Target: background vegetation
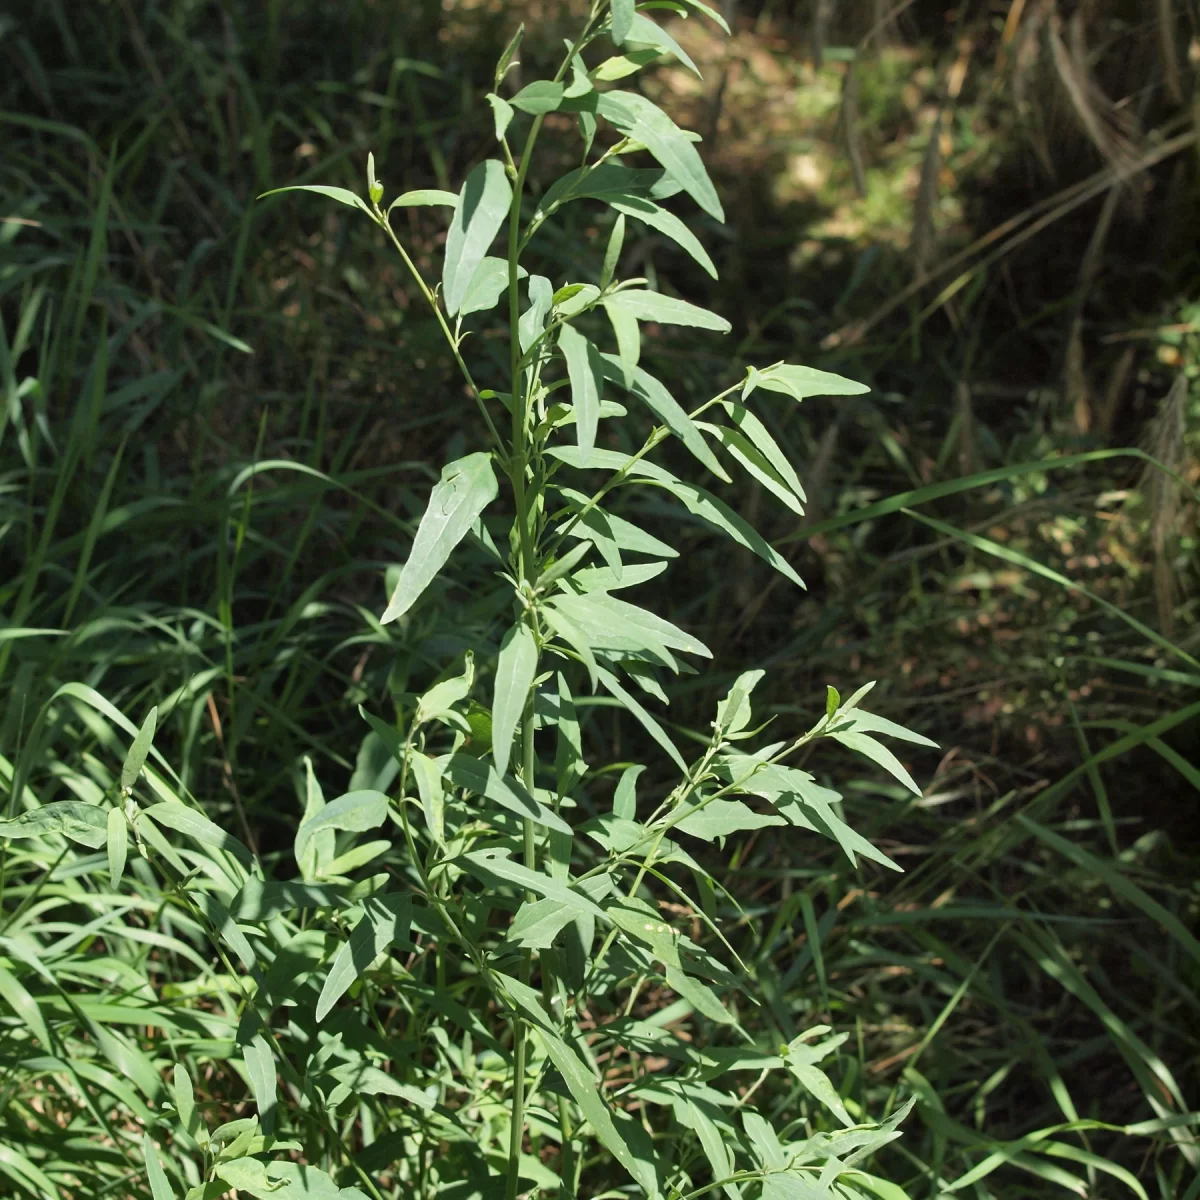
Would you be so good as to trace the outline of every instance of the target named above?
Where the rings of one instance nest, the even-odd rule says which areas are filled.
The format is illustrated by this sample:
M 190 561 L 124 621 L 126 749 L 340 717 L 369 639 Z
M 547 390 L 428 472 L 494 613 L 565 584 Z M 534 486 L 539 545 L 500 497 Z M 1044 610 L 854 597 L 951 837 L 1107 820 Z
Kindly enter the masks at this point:
M 638 246 L 644 271 L 735 321 L 724 357 L 663 334 L 645 352 L 684 394 L 785 356 L 870 383 L 870 395 L 809 400 L 772 431 L 806 469 L 809 515 L 799 519 L 749 490 L 741 501 L 810 583 L 801 601 L 689 528 L 657 528 L 683 551 L 671 618 L 700 634 L 730 672 L 769 666 L 767 708 L 815 720 L 820 685 L 880 680 L 872 708 L 938 741 L 941 752 L 910 757 L 922 799 L 865 774 L 847 794 L 855 825 L 907 870 L 902 877 L 848 864 L 824 843 L 735 838 L 711 868 L 742 909 L 735 942 L 762 994 L 748 1027 L 773 1040 L 821 1020 L 851 1034 L 831 1071 L 848 1103 L 876 1115 L 918 1096 L 889 1170 L 912 1194 L 1200 1196 L 1200 1148 L 1184 1115 L 1200 1106 L 1200 725 L 1196 484 L 1200 483 L 1200 254 L 1197 241 L 1196 11 L 1184 3 L 778 4 L 731 7 L 732 41 L 659 13 L 706 79 L 667 63 L 646 87 L 698 130 L 731 224 L 693 226 L 721 274 L 719 283 L 659 238 Z M 436 329 L 368 226 L 323 206 L 253 201 L 269 187 L 315 181 L 359 188 L 368 147 L 390 189 L 455 186 L 493 137 L 474 105 L 515 22 L 527 22 L 522 77 L 535 79 L 575 20 L 568 5 L 122 1 L 76 6 L 44 1 L 0 18 L 0 381 L 0 757 L 9 812 L 25 788 L 86 799 L 114 783 L 127 742 L 101 696 L 136 723 L 158 705 L 157 748 L 217 821 L 271 861 L 290 855 L 304 755 L 324 777 L 351 782 L 363 733 L 355 704 L 426 685 L 490 625 L 471 588 L 444 588 L 401 629 L 379 627 L 385 570 L 402 560 L 437 464 L 466 451 L 471 408 Z M 239 1117 L 246 1086 L 188 1022 L 187 932 L 156 926 L 152 900 L 124 906 L 84 889 L 74 854 L 47 876 L 16 841 L 4 848 L 0 921 L 0 1190 L 39 1196 L 148 1195 L 132 1137 L 161 1109 L 161 1062 L 201 1062 L 198 1100 L 217 1121 Z M 605 233 L 582 216 L 539 248 L 566 275 L 602 252 Z M 680 728 L 705 727 L 713 698 L 682 681 L 670 712 Z M 433 256 L 444 224 L 412 209 L 410 239 Z M 616 760 L 629 752 L 599 714 L 589 728 Z M 574 151 L 547 135 L 543 177 Z M 39 724 L 33 718 L 63 684 L 75 685 Z

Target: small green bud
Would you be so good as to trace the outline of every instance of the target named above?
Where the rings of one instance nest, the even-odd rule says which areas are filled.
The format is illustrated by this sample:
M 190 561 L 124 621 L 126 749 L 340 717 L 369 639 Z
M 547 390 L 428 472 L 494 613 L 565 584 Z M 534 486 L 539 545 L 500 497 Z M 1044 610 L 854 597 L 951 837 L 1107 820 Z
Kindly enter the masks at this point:
M 382 182 L 375 180 L 369 186 L 369 195 L 372 203 L 378 205 L 382 199 L 384 194 L 384 188 Z

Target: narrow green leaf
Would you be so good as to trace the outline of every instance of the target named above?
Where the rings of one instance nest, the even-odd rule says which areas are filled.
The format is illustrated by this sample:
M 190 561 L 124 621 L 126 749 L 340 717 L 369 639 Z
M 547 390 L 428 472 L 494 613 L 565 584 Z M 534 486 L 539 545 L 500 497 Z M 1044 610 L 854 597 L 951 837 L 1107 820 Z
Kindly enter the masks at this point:
M 665 975 L 666 984 L 692 1006 L 695 1011 L 718 1024 L 734 1024 L 734 1018 L 730 1015 L 714 992 L 704 983 L 688 975 L 680 968 L 668 966 Z
M 686 51 L 662 28 L 653 21 L 640 13 L 635 13 L 627 37 L 628 42 L 650 45 L 663 52 L 670 54 L 700 78 L 701 73 Z
M 157 722 L 157 709 L 155 705 L 150 711 L 134 739 L 123 763 L 120 780 L 121 791 L 127 792 L 132 788 L 143 768 L 152 744 Z
M 156 1150 L 148 1134 L 143 1134 L 142 1147 L 147 1176 L 153 1200 L 175 1200 L 175 1194 L 166 1176 Z
M 668 755 L 679 768 L 686 773 L 687 767 L 680 753 L 657 722 L 647 711 L 619 682 L 611 673 L 603 668 L 597 667 L 596 676 L 602 684 L 644 728 L 651 737 Z
M 387 216 L 394 208 L 421 207 L 425 206 L 454 208 L 458 202 L 458 195 L 452 192 L 438 189 L 420 189 L 401 194 L 390 203 L 387 210 Z
M 609 57 L 588 73 L 592 80 L 600 82 L 613 82 L 634 74 L 660 57 L 660 52 L 655 49 L 629 51 L 622 55 Z
M 231 853 L 245 866 L 251 866 L 254 860 L 251 853 L 242 843 L 202 814 L 177 801 L 168 801 L 155 804 L 141 811 L 140 817 L 153 821 L 160 826 L 180 832 L 202 844 Z
M 513 193 L 502 162 L 496 160 L 487 160 L 470 171 L 457 200 L 445 247 L 442 278 L 444 303 L 450 316 L 457 313 L 477 268 L 482 261 L 508 215 Z
M 371 897 L 364 902 L 362 916 L 346 941 L 338 950 L 324 983 L 315 1011 L 316 1020 L 321 1021 L 356 979 L 360 978 L 376 958 L 397 943 L 407 939 L 411 920 L 411 895 L 407 893 L 389 893 Z
M 718 278 L 718 272 L 710 256 L 688 225 L 673 213 L 646 199 L 629 197 L 608 200 L 609 205 L 620 214 L 633 217 L 666 236 L 678 245 L 714 279 Z
M 803 504 L 794 491 L 779 475 L 770 463 L 740 430 L 697 420 L 697 425 L 720 443 L 750 476 L 799 516 L 804 514 Z
M 586 455 L 594 448 L 599 417 L 600 395 L 603 384 L 603 363 L 596 348 L 570 324 L 564 324 L 559 331 L 558 345 L 566 361 L 573 405 L 575 410 L 577 439 L 581 451 Z
M 110 886 L 114 892 L 118 891 L 125 868 L 128 845 L 128 824 L 123 811 L 117 806 L 108 811 L 106 836 Z
M 633 372 L 632 386 L 625 389 L 644 403 L 650 409 L 702 464 L 721 480 L 730 483 L 730 477 L 709 448 L 697 426 L 660 381 L 638 366 Z M 625 387 L 625 371 L 618 357 L 602 353 L 605 378 Z
M 922 790 L 892 752 L 880 742 L 866 734 L 852 731 L 844 732 L 833 731 L 827 735 L 857 753 L 861 754 L 882 767 L 906 787 L 918 796 L 923 795 Z
M 460 752 L 445 756 L 439 760 L 444 776 L 454 786 L 491 800 L 523 818 L 529 818 L 537 824 L 566 833 L 571 833 L 570 826 L 545 805 L 531 796 L 521 783 L 511 777 L 501 777 L 494 765 Z
M 646 1193 L 650 1200 L 657 1200 L 659 1193 L 654 1151 L 647 1134 L 633 1119 L 618 1110 L 610 1109 L 603 1098 L 601 1082 L 580 1060 L 574 1050 L 559 1036 L 532 989 L 514 979 L 503 979 L 501 983 L 519 1011 L 529 1018 L 550 1059 L 558 1070 L 582 1114 L 602 1143 Z
M 623 247 L 625 232 L 625 215 L 619 212 L 607 243 L 601 271 L 600 285 L 601 289 L 607 288 L 615 274 Z
M 499 492 L 489 453 L 477 452 L 449 464 L 443 468 L 440 481 L 432 490 L 428 505 L 419 525 L 412 549 L 386 610 L 380 620 L 384 625 L 407 612 L 441 569 L 458 543 L 466 536 L 475 520 Z
M 870 387 L 838 375 L 803 366 L 784 364 L 777 365 L 755 372 L 755 382 L 758 387 L 788 395 L 798 401 L 814 396 L 858 395 L 870 392 Z
M 638 94 L 614 90 L 598 95 L 596 111 L 622 133 L 644 146 L 673 178 L 687 191 L 702 209 L 718 221 L 724 221 L 723 210 L 715 189 L 694 146 L 674 122 L 650 100 Z
M 779 815 L 757 813 L 740 801 L 714 799 L 702 805 L 690 806 L 695 809 L 674 827 L 681 831 L 704 841 L 713 841 L 736 832 L 787 824 Z
M 410 767 L 415 778 L 427 827 L 434 841 L 441 846 L 445 844 L 444 821 L 444 794 L 442 784 L 442 772 L 438 761 L 414 749 L 410 751 Z
M 634 315 L 621 307 L 611 305 L 606 301 L 603 306 L 612 326 L 618 347 L 618 357 L 622 374 L 621 381 L 626 390 L 632 390 L 634 372 L 640 360 L 641 334 L 639 323 Z
M 274 1127 L 277 1091 L 277 1080 L 275 1058 L 270 1045 L 261 1033 L 256 1033 L 252 1041 L 243 1048 L 243 1057 L 263 1132 L 270 1135 Z
M 686 301 L 655 292 L 635 289 L 626 289 L 614 293 L 606 299 L 605 306 L 621 308 L 641 321 L 652 321 L 660 323 L 696 327 L 727 333 L 733 328 L 728 321 L 721 317 Z
M 726 696 L 718 705 L 717 724 L 726 734 L 738 734 L 748 726 L 752 715 L 750 697 L 754 689 L 766 674 L 761 668 L 740 675 Z
M 181 1127 L 189 1134 L 194 1136 L 199 1127 L 198 1115 L 195 1107 L 193 1085 L 189 1074 L 184 1064 L 176 1063 L 173 1069 L 172 1082 L 172 1096 Z
M 494 885 L 499 881 L 510 883 L 572 909 L 572 917 L 584 912 L 603 919 L 605 913 L 591 898 L 572 888 L 565 882 L 538 871 L 533 870 L 513 860 L 506 849 L 487 849 L 467 852 L 461 859 L 465 866 L 481 879 Z
M 631 821 L 636 820 L 636 782 L 646 768 L 643 764 L 635 764 L 624 769 L 614 793 L 613 814 L 618 818 Z
M 546 603 L 564 614 L 591 639 L 593 647 L 622 649 L 636 642 L 642 635 L 665 647 L 712 658 L 711 652 L 702 641 L 652 612 L 603 592 L 584 595 L 558 594 Z
M 804 490 L 794 469 L 767 429 L 756 415 L 741 405 L 731 401 L 723 401 L 722 406 L 739 432 L 746 436 L 775 472 L 802 504 L 807 500 Z
M 286 192 L 299 191 L 315 193 L 337 201 L 348 206 L 357 208 L 373 218 L 374 216 L 370 208 L 357 194 L 344 188 L 325 185 L 292 185 L 281 188 L 273 189 L 258 195 L 257 199 L 261 199 Z
M 506 46 L 497 62 L 494 75 L 495 85 L 498 88 L 514 61 L 524 34 L 524 24 L 522 21 Z
M 803 581 L 783 556 L 741 517 L 720 500 L 704 489 L 692 484 L 678 481 L 661 485 L 672 495 L 679 499 L 692 514 L 727 535 L 735 542 L 761 558 L 800 588 L 806 588 Z
M 35 1000 L 21 982 L 4 966 L 0 964 L 0 999 L 4 1000 L 19 1019 L 42 1045 L 48 1053 L 53 1053 L 55 1048 L 51 1038 L 47 1024 Z
M 535 637 L 525 620 L 520 620 L 510 628 L 502 642 L 497 661 L 492 714 L 492 752 L 497 771 L 502 778 L 507 774 L 514 735 L 521 721 L 537 668 L 538 650 Z
M 629 522 L 595 504 L 588 512 L 571 523 L 570 536 L 587 540 L 596 545 L 608 563 L 608 568 L 618 580 L 623 579 L 624 565 L 612 563 L 612 552 L 614 548 L 668 559 L 678 557 L 678 550 Z M 559 486 L 558 491 L 579 512 L 588 502 L 590 498 L 572 489 Z M 569 523 L 565 522 L 558 526 L 556 532 L 562 532 Z M 570 462 L 566 455 L 554 454 Z

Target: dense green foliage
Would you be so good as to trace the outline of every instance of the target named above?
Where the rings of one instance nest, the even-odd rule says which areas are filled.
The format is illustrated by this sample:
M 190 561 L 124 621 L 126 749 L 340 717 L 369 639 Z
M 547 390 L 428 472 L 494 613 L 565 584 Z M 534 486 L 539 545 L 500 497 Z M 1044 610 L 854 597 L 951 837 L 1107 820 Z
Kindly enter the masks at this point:
M 713 147 L 715 190 L 691 139 L 644 96 L 670 108 L 699 23 L 627 5 L 530 21 L 521 50 L 494 64 L 516 16 L 320 6 L 99 5 L 77 15 L 49 2 L 27 26 L 8 26 L 0 281 L 3 555 L 0 884 L 1 1188 L 24 1197 L 287 1195 L 701 1195 L 1200 1195 L 1195 1117 L 1200 1029 L 1196 805 L 1200 667 L 1189 576 L 1194 570 L 1194 356 L 1186 254 L 1159 281 L 1160 355 L 1181 379 L 1137 451 L 1089 434 L 1069 373 L 1050 405 L 1006 415 L 954 380 L 994 370 L 1013 343 L 989 309 L 986 265 L 905 313 L 903 266 L 869 250 L 852 269 L 784 266 Z M 894 119 L 886 54 L 876 78 L 860 46 L 849 123 L 876 130 Z M 254 201 L 285 182 L 316 186 L 343 206 L 300 195 Z M 944 747 L 896 760 L 875 734 Z M 1186 136 L 1166 105 L 1159 147 Z M 821 336 L 844 357 L 811 371 Z M 722 198 L 735 221 L 732 252 L 721 241 Z M 717 105 L 745 103 L 723 73 Z M 828 319 L 803 309 L 830 289 Z

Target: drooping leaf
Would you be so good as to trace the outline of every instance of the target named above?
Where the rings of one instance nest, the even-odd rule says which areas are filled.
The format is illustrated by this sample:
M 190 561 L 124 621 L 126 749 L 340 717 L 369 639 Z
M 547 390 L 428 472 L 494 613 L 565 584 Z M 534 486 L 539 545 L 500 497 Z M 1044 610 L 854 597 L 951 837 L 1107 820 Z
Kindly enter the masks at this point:
M 603 306 L 612 326 L 618 349 L 618 358 L 622 372 L 622 384 L 627 390 L 631 390 L 633 385 L 633 373 L 640 360 L 641 338 L 640 326 L 636 317 L 625 309 L 612 305 L 605 301 Z
M 433 488 L 427 507 L 419 525 L 412 549 L 386 610 L 380 620 L 384 625 L 406 613 L 437 574 L 484 509 L 498 495 L 498 486 L 489 453 L 477 452 L 444 466 L 438 485 Z
M 469 174 L 458 197 L 446 242 L 442 275 L 443 297 L 449 315 L 457 314 L 475 273 L 508 215 L 512 199 L 512 191 L 503 163 L 497 160 L 487 160 L 475 167 Z
M 724 221 L 723 210 L 715 189 L 693 144 L 670 118 L 650 100 L 638 94 L 614 90 L 598 95 L 596 111 L 623 134 L 643 145 L 704 211 L 718 221 Z
M 560 1036 L 542 1007 L 537 993 L 518 980 L 507 978 L 501 982 L 518 1011 L 529 1019 L 548 1056 L 561 1075 L 573 1099 L 603 1145 L 629 1173 L 651 1200 L 656 1200 L 660 1194 L 653 1147 L 648 1136 L 640 1125 L 626 1114 L 610 1108 L 604 1100 L 600 1083 L 592 1071 L 581 1062 L 577 1054 Z
M 364 902 L 362 916 L 349 938 L 338 950 L 324 983 L 315 1011 L 316 1020 L 320 1022 L 356 979 L 360 978 L 376 958 L 397 943 L 407 939 L 411 918 L 411 895 L 407 893 L 389 893 L 371 897 Z
M 528 288 L 530 305 L 519 319 L 519 340 L 522 353 L 527 353 L 543 332 L 546 318 L 552 308 L 554 289 L 550 280 L 544 276 L 534 275 L 528 279 Z
M 427 828 L 437 844 L 444 845 L 444 811 L 445 803 L 440 762 L 414 749 L 409 752 L 410 769 L 415 779 Z
M 702 421 L 697 421 L 697 425 L 720 443 L 747 472 L 755 480 L 800 517 L 805 513 L 802 501 L 751 441 L 738 429 L 715 425 Z
M 61 834 L 70 840 L 96 849 L 106 844 L 108 827 L 106 811 L 98 806 L 79 801 L 58 801 L 26 812 L 12 818 L 0 819 L 0 838 L 24 838 L 44 836 L 50 834 Z
M 637 44 L 650 45 L 663 52 L 670 54 L 699 77 L 701 73 L 685 50 L 665 30 L 643 14 L 637 13 L 633 18 L 627 40 Z
M 133 741 L 122 766 L 120 785 L 122 791 L 127 792 L 132 788 L 143 768 L 151 747 L 156 727 L 158 707 L 154 706 L 150 711 Z
M 688 510 L 703 521 L 729 536 L 734 542 L 758 556 L 800 588 L 806 588 L 803 581 L 783 556 L 741 517 L 722 501 L 701 487 L 685 482 L 663 484 L 667 491 L 681 501 Z
M 726 482 L 730 481 L 728 474 L 707 445 L 699 429 L 662 383 L 639 366 L 634 369 L 632 384 L 627 390 L 643 402 L 687 448 L 694 456 L 716 476 Z M 625 388 L 625 373 L 619 357 L 602 353 L 605 378 Z
M 190 1135 L 194 1136 L 199 1126 L 198 1114 L 195 1107 L 193 1086 L 186 1067 L 178 1062 L 173 1068 L 172 1085 L 172 1097 L 181 1126 Z
M 595 505 L 589 511 L 571 523 L 570 536 L 589 540 L 603 552 L 605 539 L 615 548 L 668 559 L 678 557 L 679 551 L 628 521 Z M 580 512 L 589 498 L 574 490 L 561 486 L 557 490 Z M 609 561 L 609 569 L 618 580 L 624 577 L 625 567 L 622 563 L 619 569 Z M 560 532 L 567 527 L 565 521 L 556 531 Z
M 624 197 L 608 200 L 609 205 L 620 214 L 636 218 L 676 243 L 714 279 L 718 278 L 718 272 L 711 258 L 691 229 L 679 217 L 648 199 Z
M 538 650 L 534 635 L 525 620 L 520 620 L 509 629 L 502 643 L 497 660 L 492 715 L 492 752 L 497 772 L 502 777 L 507 774 L 514 735 L 523 715 L 527 698 L 537 668 Z
M 489 799 L 523 818 L 529 818 L 537 824 L 570 834 L 570 826 L 545 805 L 531 796 L 521 783 L 511 777 L 501 777 L 495 766 L 465 753 L 459 752 L 439 759 L 443 775 L 452 785 Z
M 559 331 L 558 345 L 566 361 L 576 419 L 577 440 L 581 451 L 586 455 L 594 448 L 599 417 L 600 395 L 603 384 L 603 363 L 596 348 L 570 324 L 564 324 Z
M 736 402 L 724 401 L 722 406 L 739 432 L 745 435 L 802 504 L 807 500 L 804 490 L 794 469 L 765 426 L 755 414 Z
M 890 750 L 883 743 L 863 732 L 849 731 L 842 732 L 834 731 L 828 735 L 848 748 L 866 757 L 882 767 L 908 789 L 918 796 L 923 794 L 922 789 Z
M 649 713 L 620 683 L 611 673 L 603 668 L 597 667 L 596 676 L 602 684 L 644 728 L 651 737 L 668 755 L 681 771 L 687 772 L 687 768 L 682 756 L 660 725 Z
M 605 302 L 606 307 L 618 307 L 628 312 L 639 320 L 701 328 L 727 333 L 733 328 L 726 319 L 683 300 L 655 292 L 638 289 L 624 289 L 609 296 Z
M 734 1020 L 711 989 L 699 980 L 686 974 L 682 969 L 668 966 L 665 975 L 667 985 L 691 1005 L 696 1012 L 719 1024 L 733 1024 Z

